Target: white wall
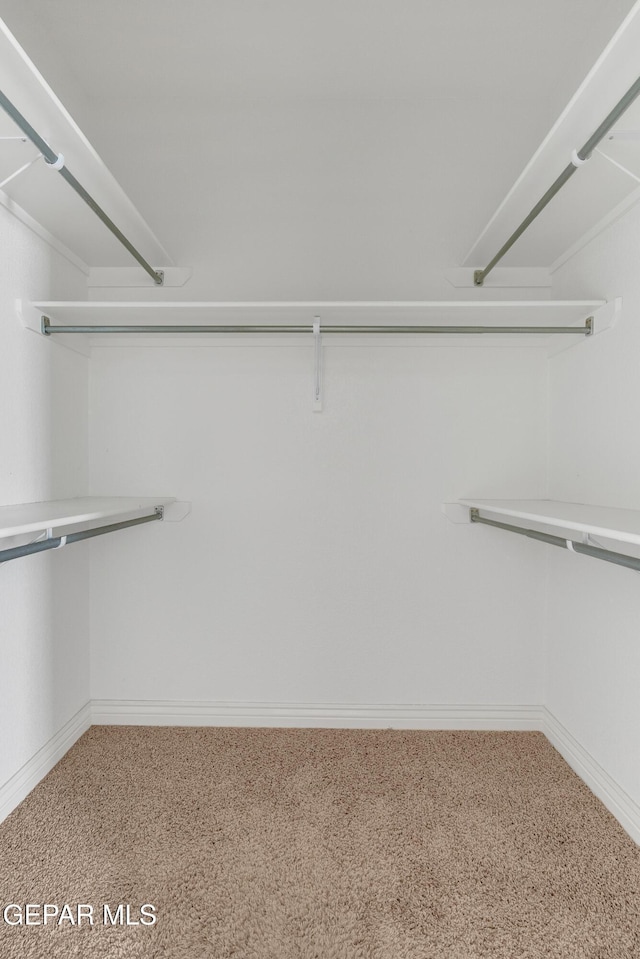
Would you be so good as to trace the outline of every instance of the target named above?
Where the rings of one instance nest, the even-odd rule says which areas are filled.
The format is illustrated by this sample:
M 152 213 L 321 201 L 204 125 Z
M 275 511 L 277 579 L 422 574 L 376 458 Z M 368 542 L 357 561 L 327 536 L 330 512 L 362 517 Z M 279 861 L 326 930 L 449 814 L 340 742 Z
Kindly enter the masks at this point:
M 325 347 L 325 411 L 311 413 L 312 347 L 274 346 L 96 348 L 90 367 L 90 452 L 92 493 L 172 495 L 193 501 L 193 513 L 183 522 L 130 530 L 92 542 L 92 697 L 99 699 L 168 699 L 250 702 L 448 704 L 541 703 L 544 564 L 539 546 L 488 530 L 450 524 L 440 513 L 440 503 L 465 495 L 542 495 L 545 481 L 546 407 L 546 353 L 536 349 L 374 347 L 362 345 Z
M 9 504 L 86 494 L 87 474 L 87 359 L 34 335 L 21 327 L 16 310 L 16 300 L 83 295 L 85 276 L 0 206 L 0 452 L 0 503 Z M 82 548 L 28 557 L 0 565 L 0 730 L 0 787 L 85 704 L 89 696 L 88 592 L 87 550 Z
M 587 348 L 570 351 L 553 358 L 550 370 L 550 459 L 549 496 L 556 499 L 640 509 L 640 272 L 637 265 L 640 246 L 640 207 L 634 209 L 592 242 L 555 274 L 554 296 L 623 296 L 623 313 L 617 327 L 599 337 Z M 640 671 L 640 580 L 636 572 L 550 549 L 548 655 L 545 703 L 584 747 L 636 802 L 640 802 L 640 697 L 637 690 Z

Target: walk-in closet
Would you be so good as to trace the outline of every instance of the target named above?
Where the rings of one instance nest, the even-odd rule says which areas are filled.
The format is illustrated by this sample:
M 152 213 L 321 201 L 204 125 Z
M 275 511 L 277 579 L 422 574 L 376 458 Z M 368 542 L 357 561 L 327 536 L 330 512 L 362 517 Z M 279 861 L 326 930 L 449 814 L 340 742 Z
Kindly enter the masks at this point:
M 638 959 L 640 952 L 640 5 L 629 0 L 407 0 L 183 0 L 0 0 L 0 955 L 9 959 L 233 959 Z

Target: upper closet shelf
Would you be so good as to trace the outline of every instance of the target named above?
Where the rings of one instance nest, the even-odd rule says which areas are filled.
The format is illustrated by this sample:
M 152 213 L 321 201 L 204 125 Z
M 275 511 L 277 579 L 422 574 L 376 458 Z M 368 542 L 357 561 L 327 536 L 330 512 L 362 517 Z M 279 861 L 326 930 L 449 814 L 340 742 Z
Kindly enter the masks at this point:
M 586 244 L 640 200 L 640 145 L 635 134 L 640 125 L 640 97 L 627 108 L 600 142 L 596 136 L 606 119 L 638 81 L 638 50 L 640 46 L 640 4 L 636 3 L 462 262 L 472 277 L 475 267 L 484 270 L 492 258 L 545 195 L 568 165 L 581 168 L 530 224 L 500 263 L 503 268 L 548 268 L 551 274 Z M 582 156 L 578 155 L 588 143 L 593 144 Z
M 70 187 L 56 171 L 72 171 L 91 197 L 139 252 L 156 267 L 171 267 L 172 260 L 154 233 L 115 179 L 71 116 L 4 23 L 0 19 L 0 89 L 3 95 L 44 139 L 55 153 L 64 155 L 64 165 L 59 168 L 38 158 L 41 151 L 25 136 L 16 142 L 6 141 L 0 154 L 0 181 L 7 181 L 0 193 L 0 202 L 49 242 L 87 274 L 92 266 L 131 267 L 132 255 L 106 227 L 94 211 Z M 24 133 L 12 116 L 0 108 L 0 136 L 9 137 L 19 136 Z M 140 268 L 141 283 L 154 287 L 154 281 Z M 27 172 L 8 180 L 16 171 L 31 162 Z
M 24 326 L 74 348 L 125 342 L 151 337 L 199 335 L 211 342 L 221 335 L 226 337 L 250 334 L 262 338 L 268 334 L 293 335 L 320 333 L 348 342 L 367 334 L 375 341 L 389 342 L 390 335 L 395 342 L 442 344 L 504 345 L 553 346 L 561 349 L 612 326 L 621 301 L 581 300 L 485 301 L 463 301 L 339 302 L 334 301 L 288 302 L 186 302 L 40 301 L 25 305 L 21 312 Z

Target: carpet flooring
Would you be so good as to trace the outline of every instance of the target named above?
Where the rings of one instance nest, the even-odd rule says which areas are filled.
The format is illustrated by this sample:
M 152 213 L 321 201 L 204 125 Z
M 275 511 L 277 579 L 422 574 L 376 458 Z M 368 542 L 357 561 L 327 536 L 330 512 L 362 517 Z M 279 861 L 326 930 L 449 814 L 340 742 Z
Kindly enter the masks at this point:
M 0 920 L 0 956 L 6 959 L 411 959 L 636 959 L 640 956 L 640 851 L 540 733 L 364 730 L 92 727 L 0 827 L 0 901 L 10 921 Z

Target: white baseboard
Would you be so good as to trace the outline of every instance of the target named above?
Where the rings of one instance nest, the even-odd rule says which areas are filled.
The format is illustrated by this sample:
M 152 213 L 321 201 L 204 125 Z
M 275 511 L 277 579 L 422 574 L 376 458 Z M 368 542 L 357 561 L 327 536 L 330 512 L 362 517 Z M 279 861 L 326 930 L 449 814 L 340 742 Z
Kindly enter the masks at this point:
M 542 730 L 552 744 L 576 773 L 602 802 L 636 843 L 640 845 L 640 806 L 622 789 L 593 757 L 580 744 L 555 716 L 546 707 L 542 710 L 543 716 Z
M 88 702 L 42 747 L 5 783 L 0 788 L 0 822 L 6 818 L 56 764 L 91 725 L 91 706 Z
M 252 726 L 265 727 L 438 729 L 537 730 L 541 729 L 542 713 L 541 707 L 526 705 L 404 705 L 264 703 L 128 700 L 92 700 L 92 723 L 99 725 Z

